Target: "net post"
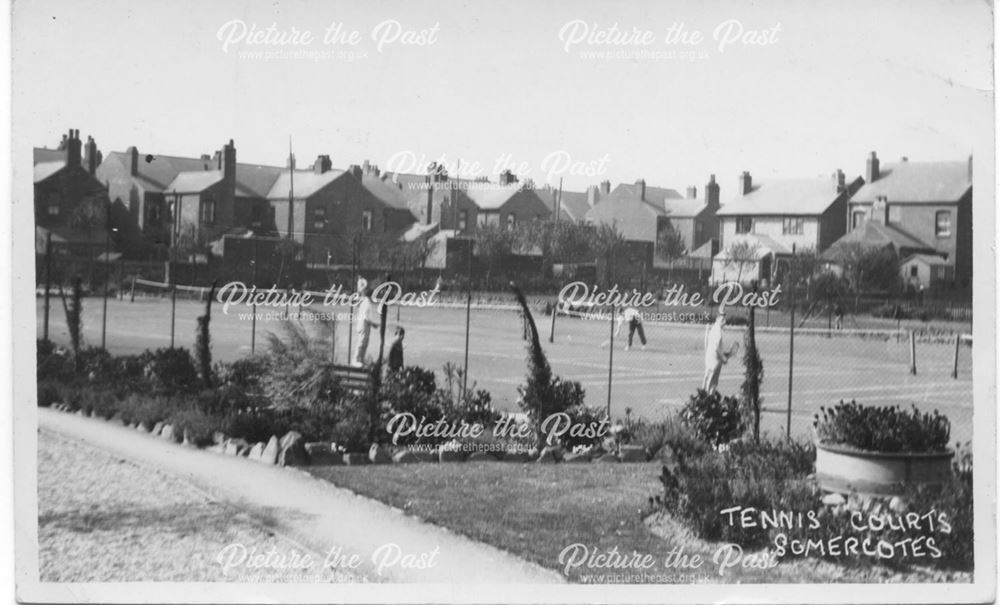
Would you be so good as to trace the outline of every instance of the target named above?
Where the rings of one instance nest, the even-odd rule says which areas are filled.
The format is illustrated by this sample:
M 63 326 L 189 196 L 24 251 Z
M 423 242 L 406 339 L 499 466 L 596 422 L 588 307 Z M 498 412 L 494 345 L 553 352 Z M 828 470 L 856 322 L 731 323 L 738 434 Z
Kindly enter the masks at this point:
M 958 368 L 959 356 L 961 339 L 961 335 L 959 332 L 955 337 L 955 343 L 953 363 L 953 367 L 951 375 L 953 379 L 958 379 Z
M 915 376 L 917 372 L 916 367 L 916 359 L 915 336 L 915 331 L 910 329 L 909 333 L 910 357 L 910 374 Z

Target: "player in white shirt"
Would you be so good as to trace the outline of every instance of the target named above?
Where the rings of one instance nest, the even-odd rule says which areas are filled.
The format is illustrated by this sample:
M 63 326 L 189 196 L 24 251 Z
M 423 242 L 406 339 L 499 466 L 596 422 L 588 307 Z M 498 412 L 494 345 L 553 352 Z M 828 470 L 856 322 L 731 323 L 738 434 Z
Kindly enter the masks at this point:
M 705 340 L 705 373 L 702 388 L 709 393 L 716 391 L 722 367 L 736 351 L 739 346 L 739 342 L 733 342 L 729 350 L 725 349 L 723 339 L 723 330 L 725 322 L 725 306 L 720 306 L 715 322 L 706 329 Z
M 363 293 L 363 297 L 356 310 L 354 319 L 356 335 L 356 345 L 355 352 L 352 358 L 352 364 L 356 366 L 363 366 L 366 362 L 366 355 L 372 327 L 379 328 L 380 320 L 377 308 L 371 298 L 372 291 L 368 286 L 367 280 L 360 278 L 358 284 L 358 291 Z
M 628 341 L 624 348 L 627 352 L 631 348 L 633 341 L 633 336 L 637 331 L 644 351 L 647 342 L 645 337 L 641 314 L 634 308 L 630 307 L 626 307 L 618 317 L 616 330 L 614 334 L 617 338 L 627 320 L 629 327 Z

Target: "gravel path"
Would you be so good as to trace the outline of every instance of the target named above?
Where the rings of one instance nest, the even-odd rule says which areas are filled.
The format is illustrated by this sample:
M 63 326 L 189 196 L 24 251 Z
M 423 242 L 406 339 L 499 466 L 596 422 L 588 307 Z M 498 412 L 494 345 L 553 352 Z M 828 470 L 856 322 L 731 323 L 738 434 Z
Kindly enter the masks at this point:
M 245 565 L 224 569 L 217 557 L 228 545 L 241 544 L 286 560 L 309 552 L 303 545 L 279 534 L 245 512 L 216 500 L 189 483 L 43 428 L 39 433 L 39 568 L 41 581 L 66 582 L 176 581 L 311 582 L 363 581 L 360 576 L 318 566 L 311 570 L 288 572 L 267 567 L 250 569 Z
M 322 572 L 328 561 L 337 561 L 330 569 L 349 573 L 332 577 L 332 581 L 366 580 L 380 582 L 508 584 L 564 582 L 560 575 L 507 553 L 416 519 L 376 501 L 362 497 L 297 470 L 261 464 L 248 459 L 180 446 L 124 426 L 38 407 L 39 437 L 39 517 L 42 578 L 90 579 L 78 575 L 93 566 L 102 579 L 113 579 L 106 574 L 123 573 L 129 579 L 153 579 L 143 574 L 161 574 L 156 579 L 229 579 L 228 574 L 257 575 L 262 568 L 291 581 L 303 581 L 305 571 Z M 234 543 L 256 551 L 258 566 L 234 565 L 224 578 L 218 559 L 221 549 Z M 226 551 L 223 560 L 238 559 L 239 551 Z M 301 559 L 310 552 L 309 566 Z

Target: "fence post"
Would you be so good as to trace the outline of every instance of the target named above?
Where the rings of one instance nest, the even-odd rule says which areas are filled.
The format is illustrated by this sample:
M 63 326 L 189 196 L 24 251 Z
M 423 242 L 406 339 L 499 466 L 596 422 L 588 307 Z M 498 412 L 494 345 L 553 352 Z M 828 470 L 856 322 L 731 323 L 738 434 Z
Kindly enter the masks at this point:
M 549 341 L 550 343 L 554 343 L 554 333 L 556 322 L 556 317 L 558 310 L 558 297 L 556 301 L 551 310 L 552 316 L 551 321 Z
M 951 377 L 957 379 L 958 379 L 958 351 L 962 344 L 962 334 L 955 334 L 955 362 L 951 369 Z
M 135 291 L 136 277 L 137 276 L 133 275 L 131 280 L 130 297 L 130 302 L 134 304 L 135 296 Z
M 50 300 L 51 278 L 51 232 L 46 233 L 45 258 L 45 272 L 46 276 L 45 281 L 44 305 L 43 340 L 48 341 L 49 333 Z
M 615 308 L 612 304 L 610 308 L 610 328 L 609 351 L 608 383 L 607 406 L 607 416 L 610 424 L 611 419 L 611 400 L 613 373 L 614 334 L 615 329 Z
M 961 333 L 956 334 L 955 340 L 955 344 L 953 366 L 952 374 L 951 375 L 953 379 L 958 379 L 958 369 L 959 357 L 961 338 Z
M 915 376 L 917 372 L 916 367 L 916 360 L 915 337 L 915 331 L 911 329 L 909 333 L 910 353 L 910 374 Z

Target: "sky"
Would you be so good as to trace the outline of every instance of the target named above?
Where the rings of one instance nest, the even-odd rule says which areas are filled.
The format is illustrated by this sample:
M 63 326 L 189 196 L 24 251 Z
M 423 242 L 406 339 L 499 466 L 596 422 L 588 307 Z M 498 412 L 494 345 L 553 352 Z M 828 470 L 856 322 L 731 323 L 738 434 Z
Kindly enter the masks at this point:
M 466 175 L 495 177 L 503 167 L 535 181 L 578 191 L 604 180 L 701 190 L 710 173 L 717 175 L 724 199 L 733 194 L 739 173 L 749 171 L 757 183 L 771 178 L 828 175 L 840 167 L 850 176 L 863 174 L 866 155 L 875 150 L 883 161 L 965 160 L 993 129 L 992 9 L 985 0 L 833 1 L 531 1 L 248 1 L 19 0 L 13 10 L 13 95 L 15 158 L 30 158 L 30 146 L 54 146 L 70 127 L 94 137 L 104 153 L 135 146 L 143 153 L 194 156 L 212 152 L 234 138 L 239 161 L 283 165 L 291 141 L 300 167 L 327 153 L 338 168 L 368 160 L 386 170 L 418 171 L 435 159 Z M 273 27 L 276 34 L 253 38 L 248 30 Z M 670 32 L 687 34 L 686 40 L 667 39 Z

